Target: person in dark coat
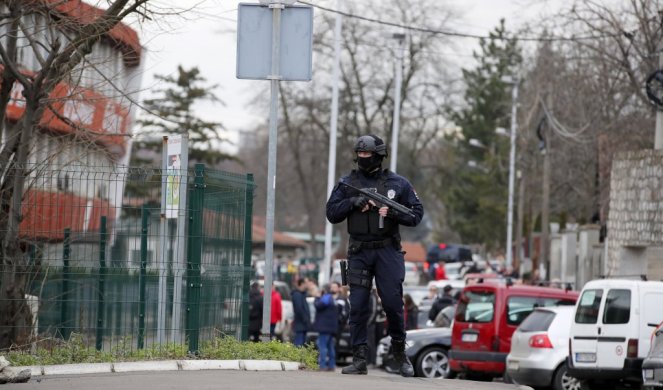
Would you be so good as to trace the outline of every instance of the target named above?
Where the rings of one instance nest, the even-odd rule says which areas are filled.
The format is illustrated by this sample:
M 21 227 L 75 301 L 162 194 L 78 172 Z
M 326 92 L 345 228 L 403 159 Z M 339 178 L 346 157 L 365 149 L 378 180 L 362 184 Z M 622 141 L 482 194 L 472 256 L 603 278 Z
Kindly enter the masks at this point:
M 259 284 L 255 282 L 250 286 L 249 299 L 249 326 L 248 330 L 249 334 L 249 340 L 255 342 L 259 342 L 261 333 L 263 304 L 263 298 L 261 293 Z
M 321 296 L 315 299 L 314 304 L 316 311 L 314 328 L 319 334 L 317 341 L 317 345 L 319 353 L 319 366 L 321 371 L 334 371 L 336 366 L 335 359 L 335 346 L 334 337 L 338 330 L 338 312 L 334 298 L 331 293 L 329 285 L 324 285 Z
M 455 301 L 451 294 L 452 287 L 450 285 L 446 285 L 443 290 L 443 295 L 435 300 L 429 312 L 429 320 L 434 321 L 440 311 L 447 307 L 455 304 Z
M 294 337 L 293 344 L 296 346 L 301 346 L 305 344 L 306 340 L 306 335 L 310 328 L 311 323 L 309 307 L 307 301 L 307 293 L 309 282 L 307 278 L 300 278 L 297 283 L 297 289 L 292 294 L 292 300 L 294 315 L 294 320 L 293 327 Z

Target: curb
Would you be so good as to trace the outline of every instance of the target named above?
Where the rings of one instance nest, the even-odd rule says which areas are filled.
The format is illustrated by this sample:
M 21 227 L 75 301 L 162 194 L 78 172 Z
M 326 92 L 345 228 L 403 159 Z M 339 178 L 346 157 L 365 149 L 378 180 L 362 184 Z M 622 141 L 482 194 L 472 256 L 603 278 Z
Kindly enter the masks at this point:
M 166 361 L 147 361 L 133 362 L 99 363 L 68 364 L 41 366 L 16 366 L 11 368 L 15 370 L 31 369 L 32 377 L 37 377 L 63 375 L 73 375 L 107 373 L 120 373 L 144 371 L 185 371 L 218 370 L 265 371 L 296 371 L 300 369 L 300 364 L 296 362 L 265 360 L 168 360 Z

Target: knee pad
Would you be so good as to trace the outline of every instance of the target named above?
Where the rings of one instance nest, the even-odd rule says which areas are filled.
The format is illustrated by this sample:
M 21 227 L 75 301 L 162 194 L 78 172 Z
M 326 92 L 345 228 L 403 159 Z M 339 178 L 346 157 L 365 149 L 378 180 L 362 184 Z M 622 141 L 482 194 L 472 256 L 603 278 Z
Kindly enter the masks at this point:
M 373 275 L 369 270 L 361 269 L 357 269 L 349 268 L 347 271 L 347 281 L 350 286 L 355 286 L 362 287 L 370 289 L 372 285 L 372 281 Z

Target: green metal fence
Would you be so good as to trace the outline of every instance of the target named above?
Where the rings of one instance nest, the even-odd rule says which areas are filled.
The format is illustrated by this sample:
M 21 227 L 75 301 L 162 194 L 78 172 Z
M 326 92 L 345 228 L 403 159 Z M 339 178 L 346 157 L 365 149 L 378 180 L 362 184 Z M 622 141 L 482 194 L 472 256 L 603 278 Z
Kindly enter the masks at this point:
M 17 347 L 24 347 L 35 341 L 54 338 L 68 339 L 72 333 L 80 334 L 86 342 L 100 350 L 109 350 L 120 344 L 141 349 L 155 344 L 186 343 L 189 351 L 197 351 L 201 341 L 223 334 L 246 340 L 248 331 L 248 291 L 250 275 L 252 206 L 254 185 L 252 175 L 239 175 L 208 170 L 201 164 L 173 179 L 178 183 L 185 174 L 187 178 L 187 206 L 181 205 L 174 211 L 180 218 L 166 219 L 161 210 L 162 175 L 168 173 L 160 169 L 70 166 L 65 169 L 31 168 L 26 178 L 27 186 L 23 196 L 19 252 L 10 256 L 0 254 L 0 289 L 8 288 L 12 282 L 23 289 L 23 299 L 0 294 L 2 330 L 11 334 Z M 0 225 L 0 232 L 7 234 L 7 228 Z M 184 230 L 178 228 L 178 223 L 183 223 Z

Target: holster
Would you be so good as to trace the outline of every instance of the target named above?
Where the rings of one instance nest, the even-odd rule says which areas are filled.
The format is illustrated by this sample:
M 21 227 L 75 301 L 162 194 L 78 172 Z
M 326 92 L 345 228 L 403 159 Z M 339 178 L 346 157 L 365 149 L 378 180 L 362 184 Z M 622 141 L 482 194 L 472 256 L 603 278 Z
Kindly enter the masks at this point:
M 347 272 L 348 268 L 347 264 L 347 260 L 342 260 L 340 261 L 341 279 L 341 283 L 343 286 L 347 286 Z

